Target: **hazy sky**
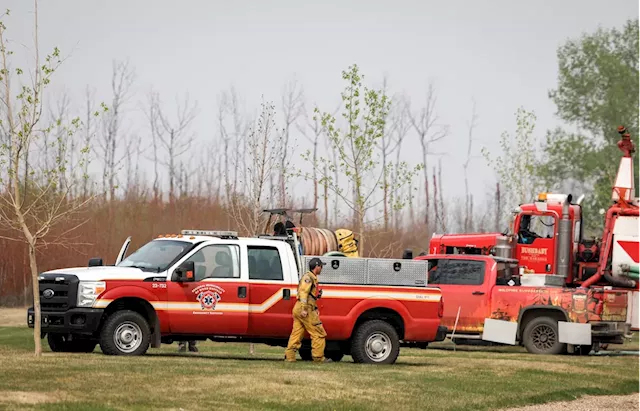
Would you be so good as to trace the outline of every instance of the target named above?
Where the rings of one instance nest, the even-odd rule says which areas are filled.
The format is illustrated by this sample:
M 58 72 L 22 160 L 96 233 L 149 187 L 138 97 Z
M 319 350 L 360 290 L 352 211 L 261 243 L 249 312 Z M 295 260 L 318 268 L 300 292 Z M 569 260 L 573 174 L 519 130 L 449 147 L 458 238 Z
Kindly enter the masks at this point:
M 479 156 L 480 146 L 495 143 L 503 130 L 515 130 L 515 112 L 519 105 L 536 112 L 538 137 L 556 124 L 554 105 L 546 95 L 557 81 L 556 50 L 565 40 L 602 27 L 622 26 L 626 19 L 638 17 L 637 0 L 599 1 L 572 0 L 523 2 L 519 1 L 299 1 L 92 1 L 42 1 L 40 5 L 40 31 L 42 51 L 57 46 L 71 55 L 55 78 L 56 90 L 65 85 L 78 105 L 87 83 L 96 87 L 99 97 L 108 102 L 112 59 L 129 59 L 137 72 L 137 101 L 143 102 L 150 85 L 169 103 L 177 93 L 188 92 L 200 105 L 200 114 L 193 128 L 201 141 L 215 134 L 216 94 L 234 84 L 251 109 L 256 109 L 262 95 L 279 103 L 283 84 L 295 74 L 304 87 L 308 108 L 315 102 L 324 110 L 333 110 L 343 87 L 340 72 L 356 62 L 375 86 L 386 72 L 391 90 L 410 94 L 414 105 L 422 103 L 428 82 L 433 81 L 438 93 L 438 109 L 441 122 L 451 125 L 451 136 L 433 149 L 449 154 L 444 164 L 445 194 L 462 195 L 462 169 L 472 97 L 476 99 L 479 118 L 474 153 Z M 10 8 L 13 14 L 7 21 L 9 38 L 31 46 L 33 2 L 27 0 L 2 0 L 0 8 Z M 496 181 L 480 156 L 471 163 L 471 184 L 477 196 Z M 417 140 L 413 136 L 405 143 L 403 158 L 415 163 L 421 158 Z M 148 136 L 148 127 L 131 112 L 131 127 Z

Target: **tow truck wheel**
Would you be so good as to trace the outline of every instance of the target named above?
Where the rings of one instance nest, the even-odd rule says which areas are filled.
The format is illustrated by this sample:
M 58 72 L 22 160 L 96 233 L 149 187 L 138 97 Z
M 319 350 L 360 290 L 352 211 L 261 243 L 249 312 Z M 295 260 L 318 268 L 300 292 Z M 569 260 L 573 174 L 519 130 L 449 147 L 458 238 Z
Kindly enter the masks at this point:
M 351 342 L 351 354 L 355 363 L 394 364 L 399 354 L 399 338 L 397 332 L 393 326 L 386 322 L 381 320 L 371 320 L 363 323 L 355 330 Z
M 151 338 L 150 328 L 147 322 L 143 316 L 135 311 L 127 310 L 115 312 L 106 319 L 101 331 L 100 340 L 100 347 L 104 354 L 111 355 L 143 355 L 149 347 Z
M 95 341 L 80 339 L 67 339 L 67 334 L 49 333 L 47 335 L 47 341 L 52 352 L 61 352 L 84 353 L 92 353 L 97 345 Z
M 565 350 L 566 345 L 559 342 L 559 337 L 557 321 L 548 317 L 539 317 L 531 320 L 526 326 L 523 333 L 524 339 L 524 345 L 529 353 L 536 354 L 541 354 L 556 355 L 561 353 Z

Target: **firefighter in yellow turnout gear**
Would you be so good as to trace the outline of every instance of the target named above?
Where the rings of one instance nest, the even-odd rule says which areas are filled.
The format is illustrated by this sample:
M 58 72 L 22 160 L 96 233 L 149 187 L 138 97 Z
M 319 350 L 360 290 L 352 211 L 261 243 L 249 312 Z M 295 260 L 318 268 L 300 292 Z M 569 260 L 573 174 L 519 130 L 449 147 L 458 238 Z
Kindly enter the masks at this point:
M 299 283 L 297 293 L 297 300 L 292 312 L 293 316 L 293 327 L 287 347 L 285 351 L 285 361 L 292 362 L 296 360 L 296 352 L 300 349 L 302 341 L 304 337 L 305 331 L 309 333 L 312 341 L 312 356 L 314 362 L 330 362 L 330 360 L 326 360 L 324 356 L 326 333 L 319 317 L 316 300 L 322 295 L 318 290 L 318 281 L 317 277 L 325 264 L 318 258 L 313 258 L 309 263 L 309 271 L 302 276 Z

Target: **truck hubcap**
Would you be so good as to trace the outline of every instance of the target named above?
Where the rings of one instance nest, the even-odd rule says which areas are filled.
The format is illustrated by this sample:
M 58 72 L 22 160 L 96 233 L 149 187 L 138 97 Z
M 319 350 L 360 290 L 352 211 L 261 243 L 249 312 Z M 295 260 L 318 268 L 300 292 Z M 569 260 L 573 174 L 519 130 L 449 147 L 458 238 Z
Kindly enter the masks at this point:
M 367 356 L 371 359 L 375 361 L 382 361 L 388 357 L 390 353 L 391 349 L 391 343 L 389 337 L 385 334 L 381 332 L 373 333 L 366 341 L 365 349 Z
M 540 325 L 533 330 L 532 335 L 533 342 L 536 348 L 542 350 L 546 350 L 551 349 L 555 345 L 556 341 L 556 334 L 554 330 L 550 327 L 546 325 Z
M 142 332 L 138 325 L 132 322 L 124 322 L 118 326 L 114 334 L 114 342 L 120 351 L 127 353 L 135 351 L 141 345 L 141 340 Z

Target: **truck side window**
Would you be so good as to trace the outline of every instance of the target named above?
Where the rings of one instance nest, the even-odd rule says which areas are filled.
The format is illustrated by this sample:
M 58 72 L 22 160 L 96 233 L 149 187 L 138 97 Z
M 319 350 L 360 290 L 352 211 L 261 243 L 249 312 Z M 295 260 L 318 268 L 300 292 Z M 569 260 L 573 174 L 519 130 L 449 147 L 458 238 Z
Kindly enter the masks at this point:
M 262 246 L 248 246 L 249 275 L 249 279 L 258 280 L 273 280 L 282 281 L 284 280 L 283 276 L 282 265 L 278 249 L 274 247 Z
M 193 261 L 195 266 L 195 281 L 199 281 L 208 278 L 240 278 L 239 261 L 239 247 L 235 245 L 210 245 L 204 247 L 191 256 L 187 261 Z
M 450 259 L 431 260 L 430 263 L 428 283 L 431 284 L 471 285 L 480 285 L 484 283 L 485 265 L 484 261 Z

